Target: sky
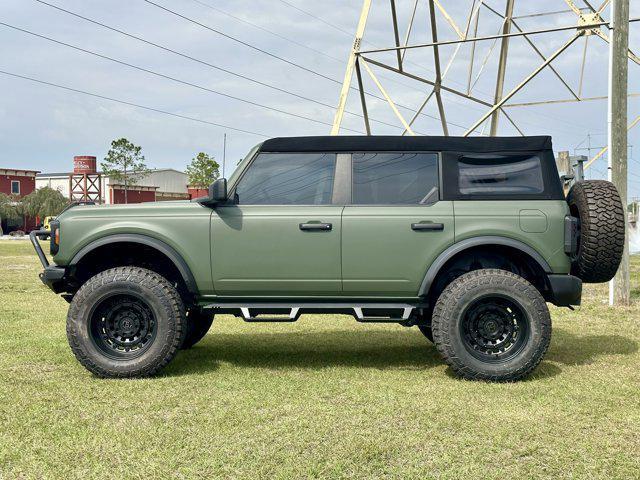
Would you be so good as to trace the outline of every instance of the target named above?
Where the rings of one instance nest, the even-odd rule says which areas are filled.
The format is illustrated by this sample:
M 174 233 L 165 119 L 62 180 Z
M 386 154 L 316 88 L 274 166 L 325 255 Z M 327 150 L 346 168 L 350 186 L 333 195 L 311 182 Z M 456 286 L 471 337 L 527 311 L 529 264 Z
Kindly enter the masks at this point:
M 33 0 L 1 0 L 0 7 L 0 71 L 55 84 L 109 98 L 99 98 L 0 73 L 0 167 L 34 169 L 46 172 L 70 171 L 73 155 L 94 155 L 103 159 L 113 138 L 125 137 L 142 147 L 148 167 L 183 169 L 200 150 L 223 162 L 223 134 L 227 134 L 225 176 L 229 176 L 240 159 L 256 144 L 268 137 L 329 134 L 362 3 L 358 0 L 324 0 L 317 2 L 298 0 L 45 0 L 48 3 L 184 55 L 178 55 Z M 593 156 L 606 142 L 607 120 L 606 100 L 510 108 L 506 111 L 525 135 L 553 135 L 554 150 Z M 430 91 L 429 86 L 372 66 L 375 75 L 399 107 L 400 112 L 408 121 Z M 476 45 L 472 94 L 483 101 L 493 101 L 500 41 L 487 40 Z M 586 97 L 607 96 L 608 45 L 598 37 L 589 36 L 582 93 Z M 521 36 L 510 41 L 504 92 L 509 92 L 540 64 L 541 58 Z M 569 99 L 572 93 L 547 68 L 507 103 Z M 486 107 L 445 91 L 443 101 L 451 135 L 460 135 L 481 117 Z M 401 124 L 371 79 L 365 75 L 365 90 L 375 95 L 366 97 L 374 134 L 402 134 Z M 362 49 L 394 45 L 389 1 L 374 0 Z M 585 40 L 580 38 L 551 64 L 574 91 L 578 91 Z M 461 46 L 444 80 L 444 85 L 466 92 L 471 44 Z M 640 197 L 640 125 L 629 132 L 629 197 Z M 415 49 L 406 53 L 405 71 L 434 79 L 433 49 Z M 576 14 L 569 12 L 551 16 L 519 18 L 518 23 L 522 29 L 534 30 L 575 24 Z M 351 90 L 341 134 L 364 133 L 359 96 Z M 433 98 L 413 125 L 417 134 L 442 135 L 436 104 Z M 563 0 L 515 1 L 515 16 L 568 9 Z M 427 2 L 420 0 L 409 44 L 431 42 Z M 548 57 L 576 32 L 565 31 L 531 37 L 542 54 Z M 473 0 L 443 2 L 453 20 L 464 30 Z M 495 35 L 501 28 L 501 19 L 482 6 L 477 35 Z M 401 37 L 405 32 L 414 1 L 396 0 Z M 439 12 L 437 16 L 438 40 L 453 40 L 457 35 Z M 640 65 L 629 63 L 629 93 L 640 93 Z M 587 178 L 606 178 L 607 159 L 605 155 L 588 170 Z M 640 22 L 631 23 L 630 45 L 640 54 Z M 640 95 L 628 100 L 629 122 L 640 115 Z M 502 115 L 499 124 L 499 135 L 520 134 Z M 440 47 L 443 70 L 455 52 L 455 46 Z M 505 0 L 486 0 L 485 4 L 503 13 Z M 370 58 L 392 63 L 395 54 L 377 53 Z M 640 0 L 631 0 L 631 17 L 640 17 Z M 32 35 L 42 35 L 65 45 Z

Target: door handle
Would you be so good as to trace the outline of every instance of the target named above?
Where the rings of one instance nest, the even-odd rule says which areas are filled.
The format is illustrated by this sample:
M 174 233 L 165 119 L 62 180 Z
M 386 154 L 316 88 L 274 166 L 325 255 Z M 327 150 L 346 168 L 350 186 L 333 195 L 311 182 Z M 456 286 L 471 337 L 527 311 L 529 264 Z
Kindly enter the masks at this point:
M 300 230 L 307 231 L 331 231 L 332 229 L 332 224 L 330 223 L 300 223 L 299 226 Z
M 440 223 L 412 223 L 411 225 L 411 229 L 415 231 L 443 231 L 444 229 L 444 224 Z

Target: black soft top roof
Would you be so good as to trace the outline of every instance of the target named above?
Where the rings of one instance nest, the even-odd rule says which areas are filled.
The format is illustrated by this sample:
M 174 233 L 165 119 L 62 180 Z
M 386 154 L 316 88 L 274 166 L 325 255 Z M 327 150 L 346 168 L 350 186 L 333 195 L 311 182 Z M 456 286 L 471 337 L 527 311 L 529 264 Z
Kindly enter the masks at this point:
M 280 137 L 267 140 L 260 147 L 261 152 L 320 152 L 327 151 L 331 152 L 376 151 L 452 151 L 486 153 L 501 151 L 531 151 L 550 150 L 552 147 L 551 136 L 502 137 L 401 136 L 309 136 L 305 137 Z

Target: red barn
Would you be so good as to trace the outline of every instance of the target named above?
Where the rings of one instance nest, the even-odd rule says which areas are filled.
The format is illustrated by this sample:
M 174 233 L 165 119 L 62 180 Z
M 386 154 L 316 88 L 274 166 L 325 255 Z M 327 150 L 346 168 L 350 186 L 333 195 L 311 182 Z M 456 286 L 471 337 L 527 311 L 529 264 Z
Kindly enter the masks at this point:
M 11 196 L 17 199 L 24 197 L 35 190 L 35 182 L 37 171 L 16 169 L 0 168 L 0 192 Z M 7 233 L 14 230 L 20 230 L 29 231 L 36 227 L 36 223 L 35 219 L 27 218 L 12 220 L 0 219 L 3 232 Z
M 133 204 L 138 203 L 152 202 L 156 201 L 156 190 L 159 188 L 155 186 L 146 186 L 135 185 L 127 187 L 127 203 Z M 109 203 L 114 204 L 125 204 L 125 186 L 121 184 L 109 184 Z
M 209 196 L 208 195 L 208 188 L 202 188 L 190 185 L 187 186 L 189 197 L 192 199 Z

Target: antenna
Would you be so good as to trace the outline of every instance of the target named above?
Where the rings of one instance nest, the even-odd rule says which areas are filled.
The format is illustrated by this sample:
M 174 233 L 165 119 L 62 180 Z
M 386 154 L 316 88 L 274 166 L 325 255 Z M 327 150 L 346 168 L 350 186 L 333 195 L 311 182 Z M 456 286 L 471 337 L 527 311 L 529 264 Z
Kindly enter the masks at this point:
M 223 150 L 222 169 L 222 178 L 225 178 L 225 174 L 226 154 L 226 137 L 227 137 L 226 133 L 224 133 L 223 138 Z

